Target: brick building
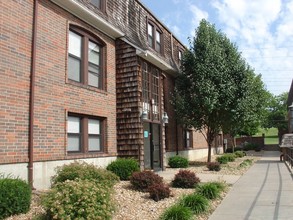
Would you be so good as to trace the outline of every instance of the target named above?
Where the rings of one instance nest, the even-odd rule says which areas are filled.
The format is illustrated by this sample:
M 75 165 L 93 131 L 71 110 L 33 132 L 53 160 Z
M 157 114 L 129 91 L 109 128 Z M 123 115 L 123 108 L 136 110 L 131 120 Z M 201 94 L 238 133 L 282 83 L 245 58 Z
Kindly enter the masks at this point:
M 32 182 L 35 188 L 47 188 L 50 184 L 50 178 L 54 173 L 54 167 L 79 159 L 103 167 L 118 157 L 133 157 L 139 160 L 141 169 L 163 169 L 168 157 L 178 153 L 194 159 L 207 155 L 207 145 L 200 133 L 183 129 L 177 125 L 173 108 L 170 102 L 175 79 L 179 72 L 180 60 L 185 47 L 139 0 L 16 0 L 16 1 L 0 1 L 0 72 L 1 76 L 0 91 L 0 172 L 10 173 Z M 215 146 L 222 145 L 220 138 Z

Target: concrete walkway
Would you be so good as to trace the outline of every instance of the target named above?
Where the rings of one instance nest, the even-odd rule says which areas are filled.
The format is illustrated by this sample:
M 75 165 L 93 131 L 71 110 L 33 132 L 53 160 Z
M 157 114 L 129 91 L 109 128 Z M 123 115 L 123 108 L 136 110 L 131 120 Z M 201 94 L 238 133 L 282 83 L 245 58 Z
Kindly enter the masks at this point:
M 234 185 L 222 202 L 213 213 L 209 219 L 212 220 L 282 220 L 293 219 L 293 183 L 291 174 L 284 163 L 279 161 L 279 152 L 268 151 L 263 154 L 262 159 L 255 163 Z

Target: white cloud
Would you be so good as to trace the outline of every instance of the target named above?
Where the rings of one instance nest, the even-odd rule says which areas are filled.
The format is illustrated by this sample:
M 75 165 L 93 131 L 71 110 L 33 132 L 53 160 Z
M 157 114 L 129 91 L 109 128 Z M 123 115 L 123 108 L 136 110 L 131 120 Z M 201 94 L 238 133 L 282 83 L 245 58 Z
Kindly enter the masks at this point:
M 293 75 L 293 65 L 291 48 L 286 47 L 288 44 L 293 46 L 293 1 L 271 0 L 270 1 L 264 0 L 253 1 L 241 0 L 213 0 L 210 4 L 212 8 L 216 10 L 216 15 L 215 19 L 216 27 L 221 29 L 232 41 L 237 43 L 240 51 L 243 51 L 243 55 L 251 66 L 255 68 L 256 73 L 261 73 L 268 89 L 275 94 L 286 91 L 286 85 L 288 92 Z
M 232 42 L 235 42 L 244 57 L 251 66 L 255 69 L 256 73 L 261 73 L 268 89 L 275 94 L 289 90 L 293 76 L 293 0 L 197 0 L 160 0 L 165 6 L 166 11 L 164 15 L 161 13 L 157 13 L 165 17 L 164 22 L 182 42 L 188 44 L 186 40 L 189 37 L 193 37 L 201 19 L 205 19 L 213 24 L 230 38 Z
M 202 19 L 208 19 L 209 15 L 207 11 L 202 10 L 195 5 L 194 4 L 190 4 L 189 7 L 190 12 L 191 10 L 192 15 L 192 19 L 191 21 L 192 25 L 191 36 L 194 36 L 194 33 L 195 29 L 194 28 L 198 27 L 199 23 Z

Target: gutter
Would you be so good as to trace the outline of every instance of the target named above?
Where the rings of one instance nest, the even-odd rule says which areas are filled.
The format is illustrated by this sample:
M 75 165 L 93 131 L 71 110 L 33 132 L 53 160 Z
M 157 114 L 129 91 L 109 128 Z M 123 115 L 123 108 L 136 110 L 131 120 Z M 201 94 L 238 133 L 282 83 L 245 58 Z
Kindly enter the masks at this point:
M 54 3 L 65 10 L 79 18 L 92 26 L 97 29 L 101 31 L 105 34 L 111 38 L 115 40 L 116 38 L 123 37 L 125 34 L 117 28 L 101 17 L 88 9 L 88 8 L 76 0 L 52 0 L 50 1 Z
M 33 184 L 33 165 L 34 157 L 33 159 L 34 153 L 34 147 L 33 143 L 34 135 L 34 108 L 35 88 L 35 79 L 36 59 L 36 49 L 37 29 L 38 8 L 38 0 L 34 0 L 33 13 L 33 23 L 32 44 L 31 65 L 31 70 L 30 89 L 29 110 L 29 141 L 28 145 L 29 151 L 28 176 L 28 180 L 30 185 L 32 189 L 34 189 Z

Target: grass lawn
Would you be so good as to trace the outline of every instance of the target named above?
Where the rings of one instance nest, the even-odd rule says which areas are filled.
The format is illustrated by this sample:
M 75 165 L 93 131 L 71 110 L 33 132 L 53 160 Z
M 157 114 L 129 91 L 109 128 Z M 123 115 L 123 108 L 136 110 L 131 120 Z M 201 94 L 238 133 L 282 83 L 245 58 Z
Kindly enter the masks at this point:
M 277 128 L 263 129 L 262 127 L 259 132 L 255 135 L 253 136 L 262 136 L 262 134 L 265 134 L 265 144 L 269 145 L 270 144 L 278 144 L 278 132 Z

